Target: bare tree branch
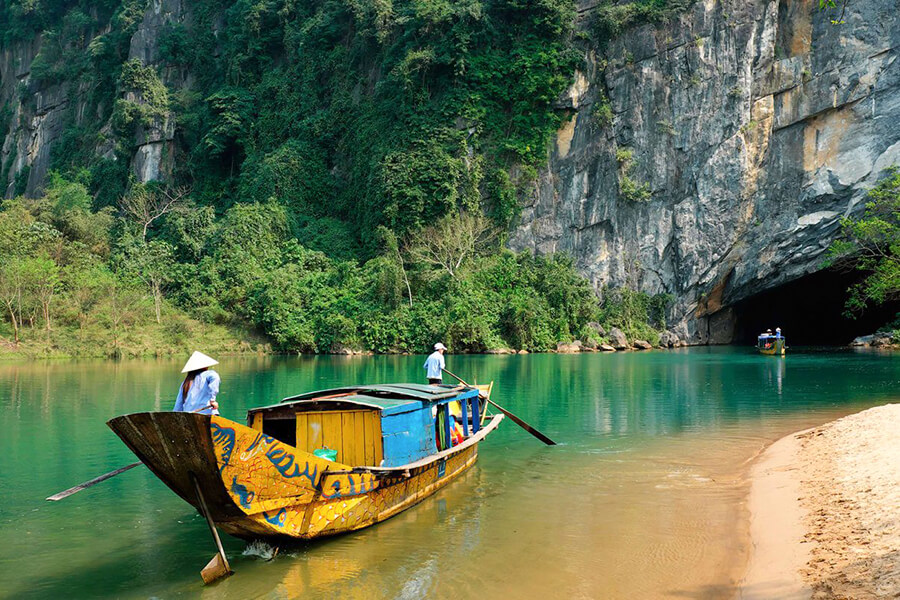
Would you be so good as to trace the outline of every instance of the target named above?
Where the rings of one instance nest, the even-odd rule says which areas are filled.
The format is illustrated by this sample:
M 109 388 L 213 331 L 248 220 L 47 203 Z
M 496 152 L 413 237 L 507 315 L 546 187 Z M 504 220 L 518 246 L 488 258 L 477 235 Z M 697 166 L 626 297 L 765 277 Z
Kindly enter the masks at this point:
M 164 188 L 152 189 L 142 184 L 134 187 L 131 191 L 120 199 L 120 206 L 123 212 L 142 227 L 142 239 L 146 239 L 148 229 L 159 218 L 183 205 L 192 190 L 186 186 L 181 186 L 174 188 Z
M 405 245 L 405 251 L 411 262 L 444 271 L 452 277 L 457 279 L 461 269 L 472 259 L 489 246 L 496 239 L 498 232 L 487 219 L 480 214 L 464 213 L 459 215 L 448 215 L 439 220 L 435 225 L 423 229 L 411 235 Z

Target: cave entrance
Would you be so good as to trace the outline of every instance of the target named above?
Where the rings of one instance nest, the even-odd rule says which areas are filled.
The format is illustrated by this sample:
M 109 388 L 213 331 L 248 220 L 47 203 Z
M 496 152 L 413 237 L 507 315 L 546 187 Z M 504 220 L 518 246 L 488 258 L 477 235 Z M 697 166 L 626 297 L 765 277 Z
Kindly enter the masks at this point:
M 900 309 L 900 302 L 889 302 L 879 306 L 873 306 L 855 319 L 847 318 L 843 313 L 849 287 L 860 280 L 860 274 L 856 272 L 842 273 L 831 269 L 811 274 L 750 297 L 733 305 L 734 323 L 733 343 L 744 344 L 755 344 L 757 335 L 767 329 L 781 328 L 790 345 L 848 345 L 856 336 L 872 334 L 880 327 L 892 321 Z

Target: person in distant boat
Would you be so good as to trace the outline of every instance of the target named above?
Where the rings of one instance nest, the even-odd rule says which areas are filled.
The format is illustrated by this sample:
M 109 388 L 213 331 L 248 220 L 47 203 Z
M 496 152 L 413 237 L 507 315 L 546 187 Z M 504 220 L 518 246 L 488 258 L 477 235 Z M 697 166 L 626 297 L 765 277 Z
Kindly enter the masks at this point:
M 442 384 L 442 371 L 445 367 L 445 360 L 443 355 L 447 348 L 439 342 L 434 345 L 434 352 L 430 354 L 424 364 L 426 372 L 426 376 L 430 385 Z
M 775 338 L 777 339 L 781 339 L 782 337 L 781 331 L 780 327 L 776 327 L 775 334 Z
M 209 368 L 219 363 L 216 360 L 196 350 L 188 360 L 181 372 L 187 374 L 178 391 L 174 412 L 196 412 L 202 414 L 219 414 L 216 398 L 220 387 L 220 375 Z

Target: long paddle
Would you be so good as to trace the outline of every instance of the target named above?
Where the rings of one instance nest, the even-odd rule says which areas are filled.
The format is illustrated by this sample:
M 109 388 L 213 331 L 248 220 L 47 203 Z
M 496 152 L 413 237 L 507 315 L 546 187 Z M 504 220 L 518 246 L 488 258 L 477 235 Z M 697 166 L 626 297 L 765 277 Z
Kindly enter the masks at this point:
M 127 471 L 142 464 L 142 461 L 136 462 L 99 476 L 51 496 L 46 498 L 47 501 L 58 501 L 90 487 Z M 197 413 L 212 407 L 212 403 L 203 408 L 190 412 Z
M 557 445 L 554 441 L 530 425 L 520 418 L 496 403 L 489 398 L 486 398 L 487 402 L 491 404 L 507 416 L 522 428 L 547 445 Z M 442 369 L 442 371 L 453 377 L 464 385 L 471 387 L 469 384 L 459 377 L 446 369 Z

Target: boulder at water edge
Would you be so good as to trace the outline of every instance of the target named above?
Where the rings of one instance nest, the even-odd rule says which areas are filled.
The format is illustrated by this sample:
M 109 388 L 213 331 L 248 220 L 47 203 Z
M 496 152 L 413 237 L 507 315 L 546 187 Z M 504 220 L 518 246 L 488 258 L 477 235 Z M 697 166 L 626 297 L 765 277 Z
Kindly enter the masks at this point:
M 611 341 L 611 345 L 617 350 L 625 350 L 629 349 L 629 346 L 626 335 L 618 328 L 612 327 L 609 333 L 609 337 Z

